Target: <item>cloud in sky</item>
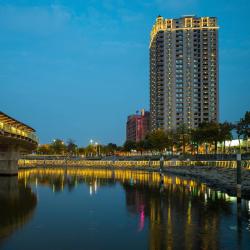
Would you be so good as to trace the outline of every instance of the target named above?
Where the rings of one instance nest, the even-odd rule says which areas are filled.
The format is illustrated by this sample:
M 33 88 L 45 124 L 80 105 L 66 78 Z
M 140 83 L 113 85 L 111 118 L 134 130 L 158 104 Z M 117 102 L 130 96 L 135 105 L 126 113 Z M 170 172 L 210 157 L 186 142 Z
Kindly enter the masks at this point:
M 171 10 L 180 8 L 183 9 L 194 5 L 198 3 L 198 0 L 156 0 L 154 1 L 153 1 L 152 5 L 156 5 L 161 9 L 165 10 L 169 9 Z
M 120 29 L 122 23 L 132 25 L 136 22 L 139 22 L 145 20 L 146 16 L 141 10 L 130 8 L 126 2 L 122 0 L 108 0 L 102 1 L 88 0 L 82 8 L 76 9 L 70 4 L 65 4 L 64 1 L 55 1 L 58 3 L 56 4 L 43 5 L 42 2 L 37 1 L 37 5 L 29 5 L 24 1 L 24 5 L 16 4 L 0 4 L 0 27 L 2 30 L 14 32 L 25 33 L 31 35 L 39 35 L 43 36 L 50 35 L 53 33 L 63 32 L 66 28 L 78 25 L 78 29 L 88 32 L 114 32 Z M 143 5 L 140 1 L 136 0 L 138 8 L 141 8 Z M 99 3 L 97 8 L 97 2 Z
M 0 25 L 1 29 L 8 30 L 16 32 L 33 34 L 40 35 L 44 35 L 60 31 L 60 30 L 64 29 L 66 25 L 71 21 L 72 16 L 71 12 L 67 9 L 61 6 L 57 5 L 51 5 L 46 7 L 44 6 L 33 6 L 27 7 L 29 6 L 24 7 L 7 5 L 7 6 L 0 5 Z

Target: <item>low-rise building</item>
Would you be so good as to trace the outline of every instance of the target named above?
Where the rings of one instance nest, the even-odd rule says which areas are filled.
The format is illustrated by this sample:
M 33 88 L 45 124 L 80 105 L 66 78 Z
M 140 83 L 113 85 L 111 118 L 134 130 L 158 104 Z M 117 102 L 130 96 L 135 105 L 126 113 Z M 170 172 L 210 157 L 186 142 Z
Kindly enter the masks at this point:
M 150 132 L 150 113 L 146 111 L 143 109 L 140 114 L 138 113 L 137 113 L 133 115 L 129 115 L 127 120 L 126 131 L 126 140 L 129 141 L 139 142 L 144 139 L 145 139 L 146 135 Z

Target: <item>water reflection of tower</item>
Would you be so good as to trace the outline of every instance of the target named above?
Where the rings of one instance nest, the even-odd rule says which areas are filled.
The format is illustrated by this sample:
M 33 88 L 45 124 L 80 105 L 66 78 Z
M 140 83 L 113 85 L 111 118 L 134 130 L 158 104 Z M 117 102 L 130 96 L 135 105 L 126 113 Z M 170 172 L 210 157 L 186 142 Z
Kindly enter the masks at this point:
M 149 218 L 149 245 L 150 245 L 149 249 L 163 249 L 166 244 L 165 239 L 166 231 L 166 226 L 164 231 L 162 226 L 161 228 L 162 221 L 166 219 L 167 210 L 165 211 L 166 208 L 162 205 L 159 197 L 160 195 L 159 190 L 156 188 L 153 189 L 148 187 L 147 185 L 138 185 L 132 186 L 128 183 L 124 183 L 123 186 L 126 192 L 126 202 L 127 208 L 131 214 L 139 214 L 139 229 L 142 230 L 141 226 L 142 224 L 142 218 Z M 143 207 L 143 212 L 142 210 Z
M 166 185 L 164 192 L 160 193 L 159 188 L 137 183 L 134 187 L 128 182 L 123 184 L 126 194 L 126 203 L 129 213 L 138 214 L 140 219 L 141 208 L 143 204 L 145 218 L 148 218 L 149 234 L 149 249 L 155 250 L 162 249 L 181 249 L 185 248 L 194 249 L 219 249 L 220 225 L 220 218 L 222 214 L 227 214 L 231 212 L 230 202 L 226 201 L 226 196 L 220 195 L 216 192 L 212 192 L 206 199 L 206 205 L 205 200 L 206 189 L 199 187 L 191 187 L 181 182 L 177 184 Z

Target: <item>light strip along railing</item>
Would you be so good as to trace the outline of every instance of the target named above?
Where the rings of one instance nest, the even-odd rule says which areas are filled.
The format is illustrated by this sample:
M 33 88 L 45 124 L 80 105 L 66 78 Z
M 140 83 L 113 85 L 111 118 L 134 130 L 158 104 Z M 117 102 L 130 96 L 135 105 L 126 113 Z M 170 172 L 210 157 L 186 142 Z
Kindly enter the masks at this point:
M 134 168 L 132 167 L 153 168 L 160 168 L 160 161 L 102 161 L 94 160 L 90 161 L 86 160 L 27 160 L 23 159 L 19 161 L 19 166 L 33 167 L 38 166 L 65 166 L 88 167 L 118 167 L 116 168 L 123 167 L 129 167 Z M 164 167 L 195 167 L 199 168 L 200 167 L 208 167 L 231 168 L 236 168 L 236 161 L 164 161 Z M 250 160 L 246 161 L 242 161 L 242 167 L 250 170 Z
M 2 122 L 0 122 L 0 130 L 2 130 L 8 133 L 21 136 L 28 138 L 38 143 L 38 137 L 34 134 L 36 133 L 24 131 L 14 127 L 7 124 L 5 124 Z

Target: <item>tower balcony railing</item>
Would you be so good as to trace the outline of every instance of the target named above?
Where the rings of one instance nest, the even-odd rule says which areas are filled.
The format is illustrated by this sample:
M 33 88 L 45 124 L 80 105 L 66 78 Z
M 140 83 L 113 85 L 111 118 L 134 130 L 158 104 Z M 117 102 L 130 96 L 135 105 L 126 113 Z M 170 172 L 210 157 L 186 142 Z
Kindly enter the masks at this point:
M 30 139 L 31 140 L 37 143 L 39 142 L 38 139 L 38 138 L 34 132 L 25 131 L 21 129 L 19 129 L 13 126 L 6 124 L 2 122 L 0 122 L 0 131 L 2 131 L 10 134 L 19 136 Z

